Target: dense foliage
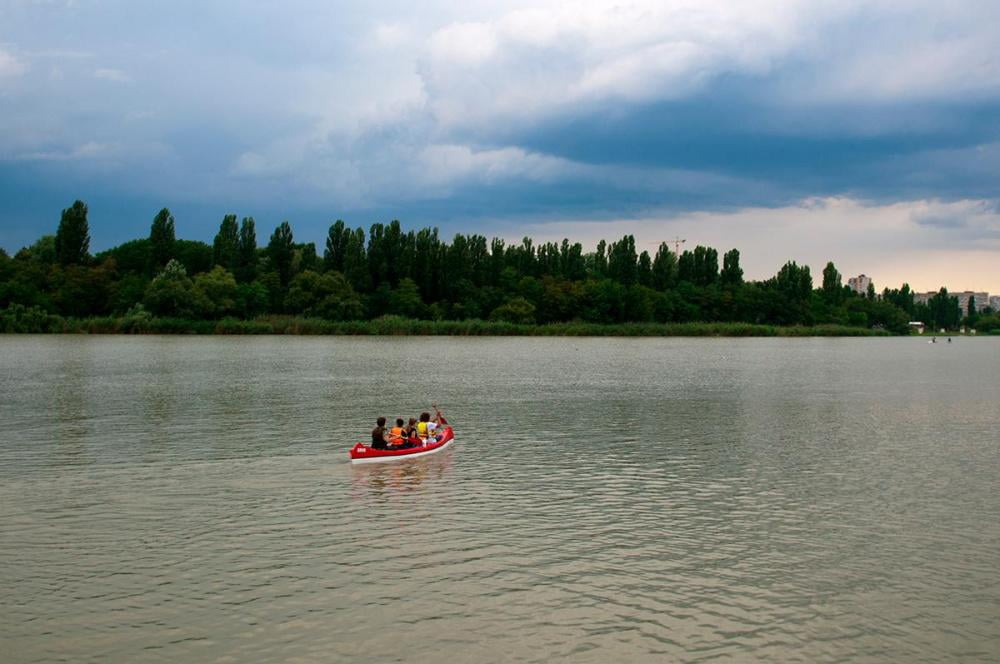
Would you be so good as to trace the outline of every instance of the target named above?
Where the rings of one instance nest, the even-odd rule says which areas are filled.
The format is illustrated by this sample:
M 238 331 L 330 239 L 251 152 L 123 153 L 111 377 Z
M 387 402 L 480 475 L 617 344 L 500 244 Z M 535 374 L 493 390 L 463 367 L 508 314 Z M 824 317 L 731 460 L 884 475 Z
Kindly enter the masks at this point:
M 701 246 L 677 255 L 664 243 L 653 254 L 638 250 L 631 234 L 610 243 L 601 241 L 592 253 L 567 240 L 536 245 L 529 237 L 512 245 L 499 238 L 458 234 L 447 244 L 434 228 L 404 231 L 398 221 L 352 229 L 339 220 L 330 226 L 322 258 L 313 243 L 296 243 L 291 226 L 284 221 L 273 231 L 266 247 L 258 247 L 254 219 L 225 215 L 212 245 L 175 238 L 174 217 L 164 208 L 153 219 L 148 238 L 133 240 L 90 257 L 86 206 L 80 201 L 64 212 L 56 237 L 46 236 L 10 257 L 0 251 L 0 311 L 52 324 L 48 316 L 77 318 L 99 317 L 142 322 L 147 317 L 211 321 L 281 315 L 333 322 L 368 320 L 389 316 L 428 321 L 491 321 L 495 325 L 580 324 L 716 323 L 782 326 L 848 326 L 906 333 L 909 320 L 921 320 L 935 327 L 954 328 L 964 319 L 955 299 L 943 289 L 926 305 L 916 305 L 908 286 L 859 296 L 846 287 L 832 262 L 825 267 L 820 288 L 815 288 L 809 267 L 789 261 L 766 281 L 745 281 L 736 248 L 724 253 L 721 269 L 717 249 Z M 967 312 L 966 322 L 979 321 L 988 328 L 996 318 L 988 310 Z

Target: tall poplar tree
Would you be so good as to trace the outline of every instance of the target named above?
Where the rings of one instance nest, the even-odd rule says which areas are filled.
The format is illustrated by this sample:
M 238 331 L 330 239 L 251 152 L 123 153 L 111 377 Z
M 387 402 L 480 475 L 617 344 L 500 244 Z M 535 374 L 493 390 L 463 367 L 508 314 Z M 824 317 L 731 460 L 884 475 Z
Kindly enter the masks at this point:
M 88 210 L 87 205 L 77 199 L 71 207 L 63 210 L 55 239 L 55 253 L 57 261 L 63 265 L 81 264 L 86 261 L 89 251 L 90 236 L 87 218 Z
M 677 258 L 676 254 L 670 251 L 667 243 L 661 242 L 654 258 L 652 266 L 653 282 L 653 286 L 656 290 L 663 291 L 675 285 L 677 274 Z
M 843 291 L 841 279 L 841 275 L 832 261 L 827 263 L 823 271 L 823 275 L 822 290 L 824 298 L 831 303 L 836 303 L 840 302 L 843 296 Z
M 598 279 L 604 279 L 607 275 L 608 270 L 607 243 L 603 239 L 599 241 L 595 252 L 592 256 L 592 272 L 594 277 Z
M 176 238 L 175 233 L 175 221 L 168 209 L 164 208 L 157 214 L 152 223 L 150 234 L 150 249 L 151 265 L 154 272 L 159 272 L 175 255 Z
M 648 251 L 644 250 L 639 256 L 638 265 L 638 283 L 643 286 L 648 287 L 652 287 L 653 280 L 652 267 L 652 260 Z
M 336 271 L 342 273 L 344 272 L 344 263 L 348 238 L 350 231 L 346 229 L 343 221 L 338 219 L 335 223 L 330 226 L 326 242 L 326 248 L 324 254 L 324 266 L 327 271 Z
M 685 250 L 678 258 L 678 281 L 684 282 L 695 283 L 696 279 L 696 263 L 694 253 L 689 250 Z
M 214 239 L 213 248 L 213 262 L 235 274 L 238 265 L 239 249 L 239 231 L 236 214 L 227 214 L 220 225 L 220 229 Z
M 362 228 L 358 228 L 353 231 L 347 230 L 347 240 L 345 248 L 344 274 L 351 286 L 358 292 L 367 292 L 372 287 L 365 248 L 365 233 Z M 420 274 L 431 274 L 431 262 L 429 258 Z
M 724 254 L 722 271 L 720 275 L 720 279 L 723 285 L 732 286 L 737 286 L 743 283 L 743 271 L 740 265 L 740 252 L 734 248 Z
M 241 223 L 238 242 L 238 264 L 236 276 L 238 281 L 245 283 L 253 281 L 257 275 L 257 241 L 255 229 L 255 221 L 253 217 L 244 217 Z
M 619 241 L 612 243 L 608 252 L 608 264 L 607 268 L 608 276 L 622 285 L 629 286 L 636 284 L 637 274 L 637 258 L 634 236 L 626 235 Z
M 288 222 L 284 220 L 275 230 L 271 236 L 267 249 L 268 255 L 277 273 L 282 287 L 288 287 L 292 274 L 292 261 L 294 253 L 294 244 L 292 231 Z

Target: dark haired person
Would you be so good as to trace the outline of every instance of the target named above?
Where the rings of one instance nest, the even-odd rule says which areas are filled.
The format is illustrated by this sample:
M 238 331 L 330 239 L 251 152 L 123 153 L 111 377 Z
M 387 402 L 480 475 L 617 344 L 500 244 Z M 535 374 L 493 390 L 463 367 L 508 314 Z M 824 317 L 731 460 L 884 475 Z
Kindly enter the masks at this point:
M 420 440 L 417 431 L 417 418 L 410 418 L 404 433 L 406 440 L 406 446 L 413 447 L 420 444 Z
M 417 424 L 417 433 L 419 437 L 424 444 L 428 444 L 438 442 L 436 437 L 439 426 L 439 419 L 431 421 L 429 412 L 423 412 L 420 417 L 420 421 Z M 437 416 L 440 417 L 440 412 Z
M 430 424 L 430 414 L 427 412 L 422 412 L 417 423 L 417 436 L 425 445 L 431 433 Z
M 387 441 L 385 428 L 386 418 L 384 417 L 377 417 L 377 425 L 371 432 L 372 439 L 371 446 L 374 449 L 387 449 Z
M 395 425 L 389 432 L 388 443 L 391 448 L 399 448 L 403 446 L 405 442 L 405 435 L 404 420 L 401 418 L 396 418 Z

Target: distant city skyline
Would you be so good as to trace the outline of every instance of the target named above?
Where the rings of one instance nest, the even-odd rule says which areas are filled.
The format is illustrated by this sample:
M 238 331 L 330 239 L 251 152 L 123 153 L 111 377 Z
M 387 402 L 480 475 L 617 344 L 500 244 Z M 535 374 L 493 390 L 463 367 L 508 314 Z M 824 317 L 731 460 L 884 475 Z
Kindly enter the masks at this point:
M 788 259 L 809 265 L 818 284 L 823 266 L 832 259 L 843 275 L 866 274 L 882 287 L 1000 292 L 1000 44 L 995 36 L 1000 4 L 963 0 L 945 3 L 676 0 L 588 0 L 583 2 L 373 3 L 296 0 L 274 5 L 227 0 L 182 4 L 53 0 L 0 4 L 0 246 L 12 253 L 56 228 L 60 211 L 79 197 L 89 204 L 94 251 L 145 235 L 158 209 L 171 208 L 181 237 L 211 242 L 224 213 L 256 217 L 262 237 L 287 218 L 299 240 L 322 243 L 328 225 L 339 218 L 356 227 L 398 218 L 407 228 L 438 226 L 448 240 L 455 232 L 544 240 L 568 237 L 590 246 L 631 232 L 643 248 L 679 235 L 695 245 L 740 249 L 748 278 L 767 279 Z

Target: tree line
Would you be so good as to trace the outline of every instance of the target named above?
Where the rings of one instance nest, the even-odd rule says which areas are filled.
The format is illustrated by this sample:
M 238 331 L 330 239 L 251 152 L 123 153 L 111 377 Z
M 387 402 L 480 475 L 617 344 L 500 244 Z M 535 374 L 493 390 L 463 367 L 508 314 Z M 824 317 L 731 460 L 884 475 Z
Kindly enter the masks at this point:
M 442 240 L 436 227 L 405 231 L 397 220 L 353 229 L 339 219 L 330 225 L 322 254 L 313 243 L 297 243 L 289 222 L 280 223 L 261 247 L 254 218 L 225 215 L 212 244 L 176 238 L 174 217 L 164 208 L 152 219 L 149 235 L 91 255 L 87 205 L 79 200 L 63 212 L 56 232 L 9 256 L 0 250 L 0 310 L 18 305 L 68 317 L 121 316 L 143 312 L 156 316 L 195 320 L 290 315 L 344 321 L 372 319 L 387 315 L 430 320 L 478 319 L 533 324 L 575 321 L 606 324 L 629 322 L 735 322 L 778 325 L 836 324 L 906 332 L 910 319 L 952 329 L 964 321 L 992 325 L 996 317 L 990 310 L 962 312 L 944 288 L 926 304 L 917 304 L 908 286 L 860 295 L 847 288 L 832 261 L 826 265 L 818 288 L 807 266 L 787 261 L 772 278 L 760 281 L 745 281 L 737 248 L 720 255 L 714 247 L 699 246 L 678 255 L 662 242 L 654 253 L 639 250 L 631 234 L 611 242 L 601 241 L 593 252 L 567 239 L 537 244 L 529 237 L 516 244 L 476 234 L 455 234 L 450 243 Z

